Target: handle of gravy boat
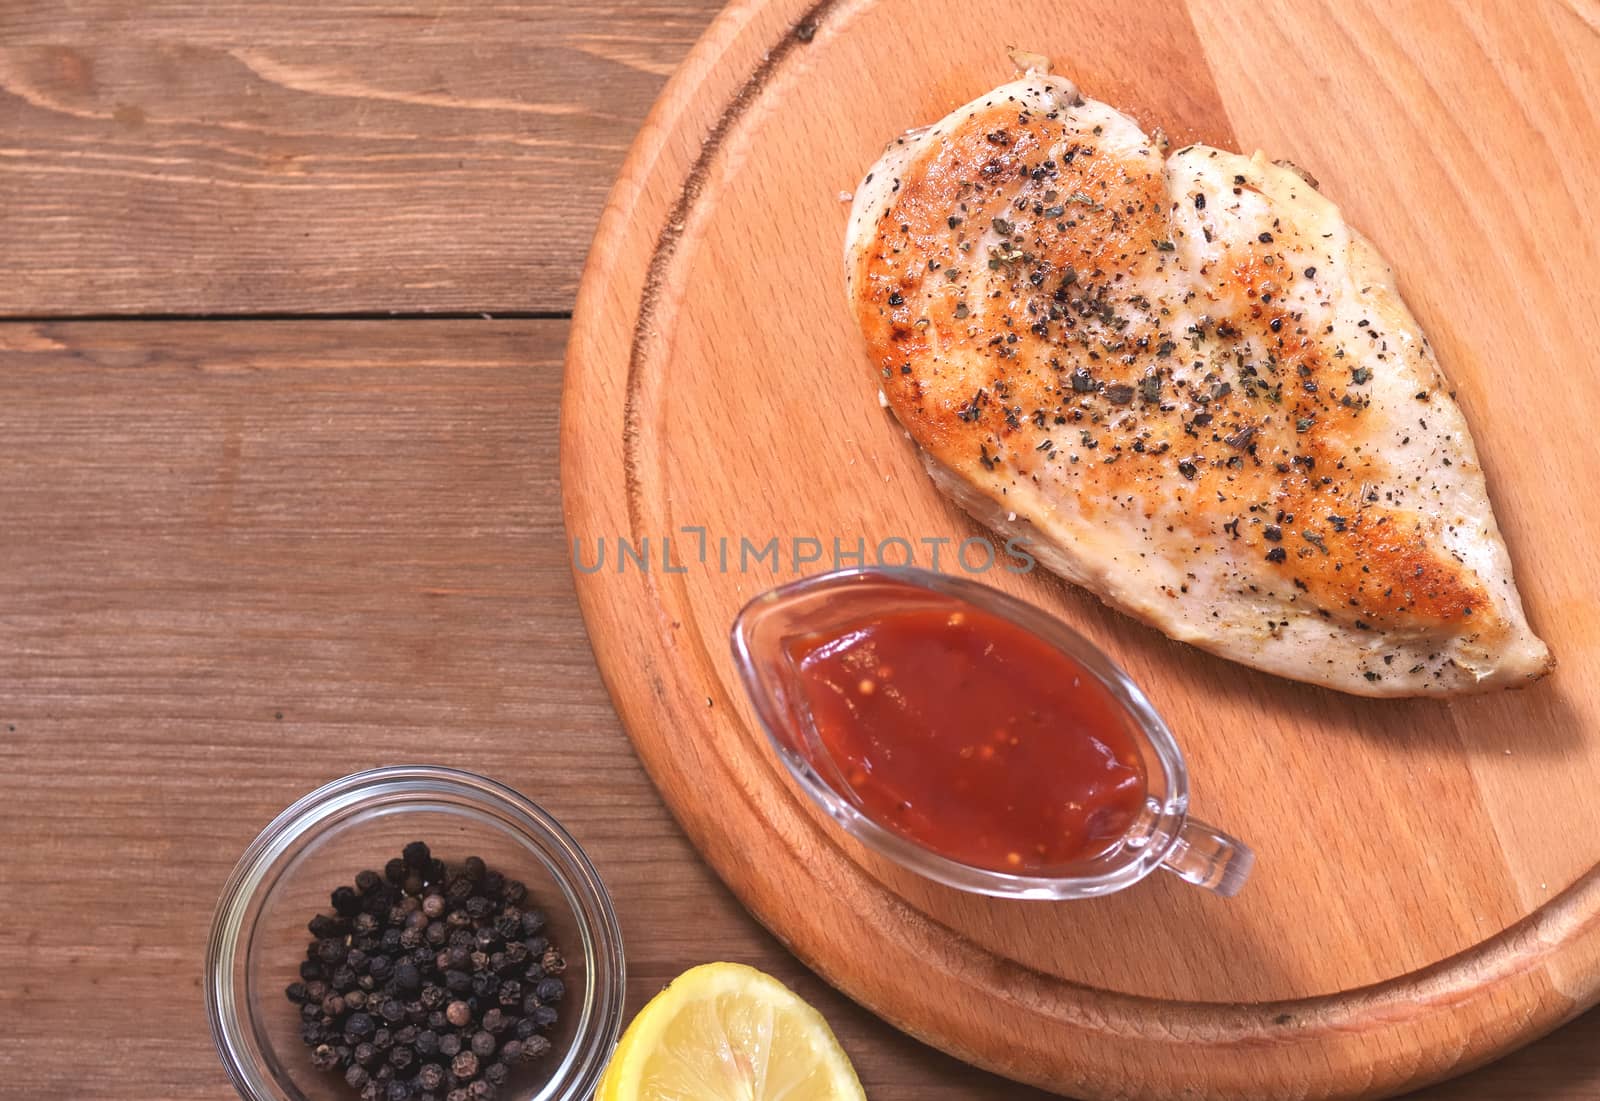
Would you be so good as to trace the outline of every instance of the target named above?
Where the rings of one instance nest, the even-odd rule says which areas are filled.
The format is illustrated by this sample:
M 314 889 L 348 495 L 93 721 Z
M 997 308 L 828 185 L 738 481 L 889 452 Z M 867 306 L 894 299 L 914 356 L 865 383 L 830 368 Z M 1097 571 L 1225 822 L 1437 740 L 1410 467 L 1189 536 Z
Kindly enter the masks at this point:
M 1249 876 L 1254 863 L 1254 852 L 1242 842 L 1199 820 L 1188 818 L 1162 863 L 1162 868 L 1177 875 L 1185 881 L 1225 897 L 1232 897 L 1238 893 Z

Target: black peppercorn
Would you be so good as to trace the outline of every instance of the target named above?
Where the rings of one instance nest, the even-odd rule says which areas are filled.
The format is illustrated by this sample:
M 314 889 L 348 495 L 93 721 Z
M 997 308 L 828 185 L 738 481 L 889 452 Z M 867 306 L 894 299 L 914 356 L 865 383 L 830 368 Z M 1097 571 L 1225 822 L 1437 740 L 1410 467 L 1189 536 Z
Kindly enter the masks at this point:
M 344 1034 L 354 1042 L 359 1042 L 372 1036 L 376 1028 L 373 1018 L 367 1012 L 353 1012 L 344 1023 Z
M 371 1067 L 378 1059 L 379 1054 L 375 1046 L 369 1042 L 363 1042 L 357 1044 L 353 1050 L 353 1061 L 365 1067 Z
M 478 1057 L 471 1051 L 462 1051 L 452 1059 L 451 1070 L 458 1079 L 469 1080 L 477 1075 L 479 1064 Z
M 396 1078 L 387 1083 L 386 1101 L 412 1101 L 412 1091 L 410 1082 Z
M 353 932 L 358 936 L 366 937 L 378 931 L 379 925 L 377 918 L 371 913 L 363 912 L 354 918 L 352 924 Z
M 501 897 L 506 881 L 504 876 L 496 870 L 486 870 L 479 883 L 481 894 L 491 899 L 497 899 Z
M 437 858 L 433 858 L 423 870 L 426 881 L 430 884 L 442 883 L 446 878 L 447 870 L 443 861 Z
M 315 1048 L 311 1056 L 312 1065 L 319 1070 L 332 1070 L 338 1065 L 338 1057 L 334 1047 L 326 1043 L 322 1043 Z
M 403 858 L 393 858 L 386 863 L 384 869 L 384 876 L 389 883 L 399 885 L 405 879 L 407 872 L 407 864 Z
M 344 932 L 343 923 L 336 918 L 325 914 L 317 914 L 308 923 L 308 929 L 315 938 L 321 939 L 338 936 Z
M 398 928 L 386 928 L 381 936 L 380 943 L 380 950 L 391 955 L 399 951 L 401 933 Z
M 391 957 L 384 955 L 377 955 L 368 960 L 368 972 L 376 981 L 383 982 L 388 980 L 392 973 L 393 967 Z
M 426 868 L 432 857 L 429 846 L 423 841 L 418 840 L 408 843 L 401 852 L 405 863 L 409 868 L 418 870 Z
M 490 1101 L 495 1095 L 495 1087 L 486 1081 L 478 1081 L 472 1083 L 468 1088 L 469 1101 Z
M 437 948 L 442 946 L 446 943 L 450 929 L 444 922 L 433 922 L 425 930 L 424 939 L 429 946 Z
M 498 976 L 485 972 L 474 976 L 472 982 L 472 990 L 473 996 L 481 1000 L 490 1000 L 495 998 L 499 987 Z
M 387 1051 L 392 1045 L 393 1041 L 392 1034 L 389 1029 L 380 1027 L 376 1029 L 372 1036 L 372 1042 L 377 1049 L 381 1051 Z
M 345 1000 L 339 993 L 331 993 L 325 997 L 321 1003 L 320 1007 L 323 1014 L 330 1018 L 337 1018 L 343 1015 L 346 1010 Z
M 534 991 L 542 1003 L 553 1004 L 562 1000 L 565 992 L 564 982 L 557 978 L 550 977 L 539 981 Z
M 416 1080 L 418 1086 L 424 1090 L 437 1090 L 444 1082 L 445 1073 L 442 1067 L 436 1064 L 430 1063 L 422 1066 L 417 1073 Z
M 483 1074 L 484 1081 L 493 1086 L 499 1087 L 504 1085 L 509 1076 L 509 1070 L 504 1063 L 497 1062 L 491 1064 L 484 1069 Z
M 430 1057 L 438 1053 L 439 1047 L 439 1035 L 431 1029 L 426 1029 L 417 1034 L 414 1045 L 419 1056 Z
M 513 1029 L 515 1040 L 522 1041 L 534 1035 L 538 1027 L 531 1017 L 518 1018 Z
M 487 1031 L 480 1030 L 471 1035 L 470 1046 L 473 1053 L 484 1059 L 493 1054 L 498 1045 L 494 1036 Z
M 289 984 L 286 988 L 285 993 L 288 1000 L 298 1005 L 304 1004 L 307 1000 L 306 985 L 302 982 L 295 982 Z
M 558 1011 L 552 1006 L 542 1006 L 536 1008 L 530 1016 L 535 1025 L 542 1030 L 547 1030 L 555 1026 L 558 1020 Z
M 347 961 L 336 970 L 329 980 L 333 989 L 338 992 L 342 993 L 355 988 L 357 981 L 357 974 L 355 969 L 348 961 L 348 956 Z
M 299 970 L 301 979 L 307 982 L 313 981 L 321 978 L 323 973 L 321 966 L 313 959 L 307 959 L 301 963 Z
M 462 1045 L 461 1037 L 456 1033 L 444 1033 L 439 1037 L 438 1046 L 439 1054 L 447 1058 L 452 1058 L 461 1051 Z
M 446 908 L 446 901 L 443 895 L 435 892 L 429 894 L 423 899 L 422 912 L 430 918 L 436 918 L 442 916 Z
M 429 1013 L 426 1022 L 428 1028 L 437 1032 L 441 1031 L 447 1026 L 448 1022 L 444 1012 L 440 1009 L 435 1009 Z
M 367 1070 L 359 1064 L 353 1064 L 346 1070 L 345 1079 L 348 1085 L 356 1089 L 360 1089 L 368 1083 L 370 1076 Z
M 403 962 L 394 969 L 393 980 L 398 989 L 405 991 L 415 991 L 421 988 L 421 977 L 417 967 L 409 962 Z
M 482 1027 L 491 1034 L 498 1035 L 508 1027 L 510 1020 L 500 1008 L 490 1008 L 482 1017 Z
M 359 895 L 348 886 L 340 886 L 332 892 L 331 899 L 332 906 L 341 916 L 352 917 L 361 911 L 361 900 Z
M 523 1042 L 522 1062 L 532 1062 L 545 1056 L 551 1051 L 553 1046 L 550 1040 L 543 1036 L 536 1035 Z
M 523 1050 L 523 1042 L 518 1039 L 512 1039 L 505 1042 L 500 1049 L 499 1059 L 506 1064 L 514 1065 L 520 1061 Z
M 548 974 L 558 975 L 565 971 L 567 965 L 565 959 L 555 947 L 551 946 L 546 948 L 541 957 L 541 965 Z
M 398 1074 L 402 1074 L 412 1066 L 416 1058 L 416 1054 L 412 1048 L 397 1044 L 389 1051 L 388 1060 Z

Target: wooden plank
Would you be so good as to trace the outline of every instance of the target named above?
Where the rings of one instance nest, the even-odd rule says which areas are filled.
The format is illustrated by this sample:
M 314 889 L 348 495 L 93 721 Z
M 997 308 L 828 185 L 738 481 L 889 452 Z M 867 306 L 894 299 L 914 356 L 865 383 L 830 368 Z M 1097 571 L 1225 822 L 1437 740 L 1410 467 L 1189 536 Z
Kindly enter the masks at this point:
M 152 313 L 567 311 L 602 202 L 626 149 L 664 80 L 721 4 L 719 0 L 658 0 L 590 5 L 538 0 L 489 5 L 460 0 L 387 4 L 364 0 L 327 5 L 231 0 L 206 5 L 82 0 L 62 5 L 0 5 L 0 251 L 6 258 L 0 317 Z
M 231 1096 L 207 1035 L 199 986 L 211 905 L 238 852 L 281 806 L 318 783 L 359 767 L 419 758 L 490 771 L 550 807 L 587 846 L 616 898 L 628 946 L 631 1011 L 685 966 L 720 957 L 770 969 L 823 1009 L 856 1061 L 872 1101 L 1043 1098 L 978 1072 L 893 1032 L 811 975 L 749 919 L 688 847 L 640 771 L 597 677 L 574 601 L 557 504 L 556 410 L 563 323 L 442 321 L 397 323 L 0 325 L 0 723 L 0 1064 L 8 1068 L 0 1096 L 46 1101 L 215 1100 Z M 1591 1016 L 1499 1066 L 1427 1096 L 1471 1101 L 1600 1099 L 1600 1017 Z M 99 1036 L 87 1061 L 77 1054 L 90 1013 Z

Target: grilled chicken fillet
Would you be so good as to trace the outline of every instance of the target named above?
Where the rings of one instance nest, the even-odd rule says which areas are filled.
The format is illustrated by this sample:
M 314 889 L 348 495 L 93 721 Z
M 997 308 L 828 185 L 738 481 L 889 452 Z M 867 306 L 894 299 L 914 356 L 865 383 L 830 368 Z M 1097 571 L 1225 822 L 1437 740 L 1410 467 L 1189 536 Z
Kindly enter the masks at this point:
M 1447 694 L 1529 682 L 1553 665 L 1546 646 L 1529 629 L 1466 424 L 1438 371 L 1433 353 L 1374 248 L 1295 170 L 1200 145 L 1167 155 L 1130 119 L 1058 77 L 1033 75 L 984 95 L 933 126 L 896 141 L 856 193 L 846 250 L 850 296 L 884 395 L 941 486 L 990 527 L 1030 540 L 1030 551 L 1055 572 L 1177 639 L 1271 673 L 1368 696 Z

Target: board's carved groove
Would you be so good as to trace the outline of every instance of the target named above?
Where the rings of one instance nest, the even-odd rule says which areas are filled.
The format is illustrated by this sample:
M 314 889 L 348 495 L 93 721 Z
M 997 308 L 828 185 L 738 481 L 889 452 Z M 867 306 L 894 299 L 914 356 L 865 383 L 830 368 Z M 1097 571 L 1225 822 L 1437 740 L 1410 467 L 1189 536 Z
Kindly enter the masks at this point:
M 703 140 L 701 151 L 685 176 L 669 214 L 658 235 L 651 256 L 631 344 L 627 370 L 623 446 L 630 535 L 638 536 L 641 509 L 639 496 L 638 443 L 640 433 L 638 391 L 670 265 L 675 256 L 687 222 L 703 190 L 712 165 L 720 155 L 725 140 L 773 76 L 793 52 L 809 45 L 829 13 L 845 0 L 816 0 L 765 54 L 720 113 Z

